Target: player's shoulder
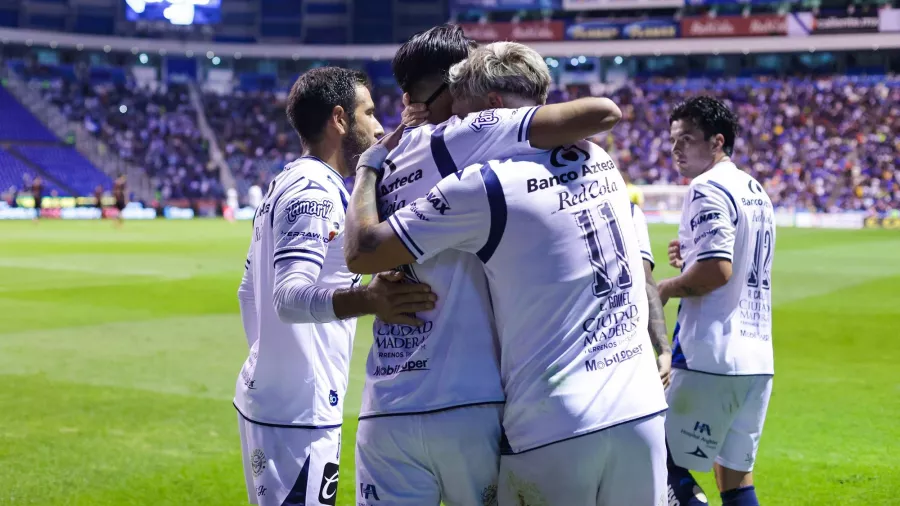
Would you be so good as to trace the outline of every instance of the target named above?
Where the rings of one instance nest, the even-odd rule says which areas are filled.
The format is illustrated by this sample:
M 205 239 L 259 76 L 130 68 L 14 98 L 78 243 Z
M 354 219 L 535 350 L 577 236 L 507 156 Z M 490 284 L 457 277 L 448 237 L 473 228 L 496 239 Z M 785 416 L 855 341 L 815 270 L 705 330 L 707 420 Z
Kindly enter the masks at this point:
M 438 125 L 425 123 L 417 126 L 411 126 L 405 127 L 398 145 L 389 154 L 388 158 L 391 158 L 391 154 L 395 156 L 402 153 L 410 147 L 418 144 L 429 139 L 434 131 L 440 126 Z
M 447 125 L 443 128 L 448 131 L 470 131 L 478 133 L 488 130 L 504 121 L 520 121 L 524 123 L 526 118 L 532 116 L 540 106 L 528 106 L 517 108 L 506 108 L 488 109 L 481 111 L 471 113 L 463 117 L 454 116 L 441 125 Z
M 284 169 L 275 179 L 271 191 L 279 201 L 282 197 L 296 197 L 300 196 L 317 198 L 325 198 L 336 200 L 346 199 L 346 190 L 343 186 L 343 178 L 332 168 L 324 162 L 314 157 L 302 157 L 287 164 Z

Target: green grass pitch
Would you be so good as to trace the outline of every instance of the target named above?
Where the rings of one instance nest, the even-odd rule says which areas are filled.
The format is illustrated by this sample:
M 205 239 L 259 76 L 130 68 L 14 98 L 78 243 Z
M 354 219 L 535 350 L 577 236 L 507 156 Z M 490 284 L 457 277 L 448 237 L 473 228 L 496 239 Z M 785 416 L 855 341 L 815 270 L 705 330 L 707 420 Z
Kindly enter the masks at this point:
M 0 486 L 0 504 L 81 505 L 241 505 L 246 501 L 232 398 L 235 380 L 247 352 L 235 298 L 250 234 L 249 224 L 219 221 L 129 222 L 119 231 L 106 222 L 45 222 L 0 223 Z M 897 378 L 900 359 L 900 235 L 895 231 L 830 231 L 780 229 L 774 271 L 776 373 L 773 396 L 755 477 L 763 505 L 900 505 L 900 382 Z M 339 505 L 354 505 L 353 446 L 365 354 L 371 341 L 370 320 L 360 320 L 347 399 Z M 651 230 L 660 278 L 674 273 L 662 259 L 674 228 L 654 225 Z M 714 504 L 720 504 L 710 474 L 701 478 Z M 668 306 L 670 332 L 676 303 Z

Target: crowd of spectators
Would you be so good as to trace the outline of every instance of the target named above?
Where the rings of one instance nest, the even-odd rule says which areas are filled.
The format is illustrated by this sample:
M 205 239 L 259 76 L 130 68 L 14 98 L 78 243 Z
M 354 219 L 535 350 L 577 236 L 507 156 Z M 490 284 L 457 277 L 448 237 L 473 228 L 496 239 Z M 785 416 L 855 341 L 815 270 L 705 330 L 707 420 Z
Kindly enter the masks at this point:
M 671 107 L 687 96 L 702 93 L 714 95 L 727 101 L 738 115 L 741 126 L 732 158 L 738 167 L 749 172 L 762 182 L 775 205 L 796 210 L 823 211 L 858 210 L 885 212 L 900 205 L 900 136 L 900 81 L 894 78 L 864 82 L 842 78 L 778 79 L 702 82 L 686 89 L 671 82 L 649 82 L 621 88 L 612 97 L 623 109 L 624 117 L 611 133 L 597 141 L 613 155 L 635 183 L 685 184 L 671 164 L 668 119 Z
M 737 139 L 733 161 L 762 181 L 776 206 L 802 210 L 861 210 L 885 212 L 898 207 L 900 197 L 900 77 L 890 76 L 860 81 L 849 77 L 783 78 L 770 77 L 710 80 L 640 80 L 605 89 L 601 86 L 570 86 L 552 90 L 549 101 L 562 101 L 593 93 L 608 94 L 623 109 L 623 119 L 611 132 L 593 139 L 613 156 L 631 181 L 637 184 L 686 184 L 671 164 L 668 115 L 673 106 L 689 96 L 704 93 L 726 100 L 739 115 L 742 131 Z M 71 119 L 80 121 L 123 158 L 149 172 L 163 199 L 223 196 L 217 168 L 210 161 L 208 146 L 197 126 L 197 115 L 183 86 L 171 85 L 157 89 L 111 84 L 92 84 L 77 81 L 56 81 L 45 88 L 46 95 Z M 228 95 L 204 94 L 202 99 L 207 120 L 219 143 L 243 198 L 251 185 L 264 186 L 285 164 L 301 154 L 301 144 L 286 119 L 284 92 L 237 92 Z M 398 89 L 378 88 L 374 91 L 377 115 L 387 131 L 399 124 L 403 105 Z
M 249 92 L 238 91 L 226 96 L 213 93 L 204 93 L 204 108 L 209 124 L 217 135 L 228 165 L 237 181 L 239 194 L 245 195 L 251 185 L 263 186 L 289 162 L 298 157 L 302 149 L 299 139 L 288 122 L 285 110 L 286 92 L 259 91 Z M 401 123 L 402 99 L 397 88 L 379 88 L 374 91 L 377 116 L 386 130 L 397 127 Z
M 847 77 L 795 79 L 761 78 L 756 79 L 697 81 L 646 80 L 607 90 L 608 95 L 622 107 L 624 118 L 612 131 L 593 140 L 609 151 L 632 182 L 639 184 L 686 184 L 673 167 L 670 157 L 668 114 L 674 105 L 689 96 L 705 92 L 726 100 L 739 115 L 742 131 L 737 140 L 733 159 L 737 165 L 763 181 L 775 205 L 800 210 L 834 211 L 839 210 L 873 210 L 884 212 L 900 204 L 900 139 L 900 79 L 894 78 L 868 82 L 852 81 Z M 222 134 L 235 176 L 249 184 L 263 185 L 300 151 L 300 146 L 285 119 L 283 96 L 269 94 L 262 96 L 207 97 L 207 114 Z M 402 102 L 396 90 L 375 90 L 377 113 L 387 131 L 399 124 Z M 552 91 L 550 102 L 568 100 L 593 92 L 590 86 L 569 86 Z
M 189 198 L 221 198 L 224 194 L 218 169 L 210 160 L 208 145 L 197 127 L 197 112 L 191 104 L 186 86 L 177 84 L 137 86 L 133 83 L 95 82 L 77 77 L 73 79 L 53 79 L 42 90 L 44 98 L 56 105 L 70 121 L 79 122 L 102 142 L 105 147 L 130 164 L 146 171 L 159 198 L 163 200 Z

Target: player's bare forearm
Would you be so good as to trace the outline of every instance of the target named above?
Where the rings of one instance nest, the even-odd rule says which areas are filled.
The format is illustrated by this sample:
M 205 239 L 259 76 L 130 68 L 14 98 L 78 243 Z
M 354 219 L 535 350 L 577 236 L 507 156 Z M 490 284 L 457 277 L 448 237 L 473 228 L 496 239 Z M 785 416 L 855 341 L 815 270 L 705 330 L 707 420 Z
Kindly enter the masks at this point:
M 661 281 L 659 285 L 659 294 L 663 304 L 672 297 L 696 297 L 703 296 L 725 285 L 731 277 L 732 271 L 732 265 L 730 261 L 723 259 L 715 258 L 697 262 L 679 276 Z
M 614 127 L 622 117 L 621 110 L 611 99 L 599 97 L 587 97 L 564 103 L 547 105 L 540 108 L 534 115 L 529 132 L 529 140 L 532 146 L 541 149 L 551 149 L 561 145 L 572 144 L 593 135 L 607 131 Z
M 648 329 L 652 344 L 657 355 L 671 353 L 671 347 L 668 339 L 665 319 L 665 315 L 658 288 L 652 274 L 651 268 L 648 261 L 644 261 L 644 267 L 646 279 L 646 291 L 648 298 L 649 318 Z
M 342 320 L 375 313 L 375 307 L 367 288 L 363 286 L 346 289 L 336 290 L 333 295 L 333 305 L 335 316 Z
M 352 273 L 371 274 L 388 270 L 415 261 L 396 236 L 392 228 L 385 222 L 380 222 L 377 209 L 377 196 L 376 191 L 377 173 L 372 169 L 361 167 L 357 172 L 354 188 L 348 208 L 345 234 L 344 253 L 348 268 Z

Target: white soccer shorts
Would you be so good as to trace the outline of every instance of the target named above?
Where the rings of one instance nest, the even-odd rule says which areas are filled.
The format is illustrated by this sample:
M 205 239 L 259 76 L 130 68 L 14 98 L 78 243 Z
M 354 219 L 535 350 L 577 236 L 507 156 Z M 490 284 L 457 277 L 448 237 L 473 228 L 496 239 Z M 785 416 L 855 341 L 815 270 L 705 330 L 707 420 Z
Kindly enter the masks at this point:
M 356 458 L 357 506 L 439 506 L 442 502 L 446 506 L 495 506 L 499 463 L 499 447 L 501 435 L 502 405 L 497 404 L 456 408 L 434 413 L 377 417 L 360 420 L 357 433 Z
M 664 415 L 660 413 L 582 436 L 559 442 L 518 454 L 502 456 L 499 483 L 499 505 L 523 504 L 530 506 L 658 506 L 667 504 L 667 476 L 664 425 Z
M 722 376 L 674 368 L 671 375 L 671 383 L 667 391 L 667 401 L 670 407 L 666 421 L 667 440 L 673 460 L 678 466 L 701 472 L 709 472 L 715 462 L 726 468 L 738 471 L 749 472 L 753 469 L 763 428 L 772 387 L 772 375 L 740 376 Z
M 337 498 L 341 428 L 315 429 L 265 426 L 246 420 L 238 414 L 242 449 L 244 470 L 249 502 L 262 506 L 335 506 Z

